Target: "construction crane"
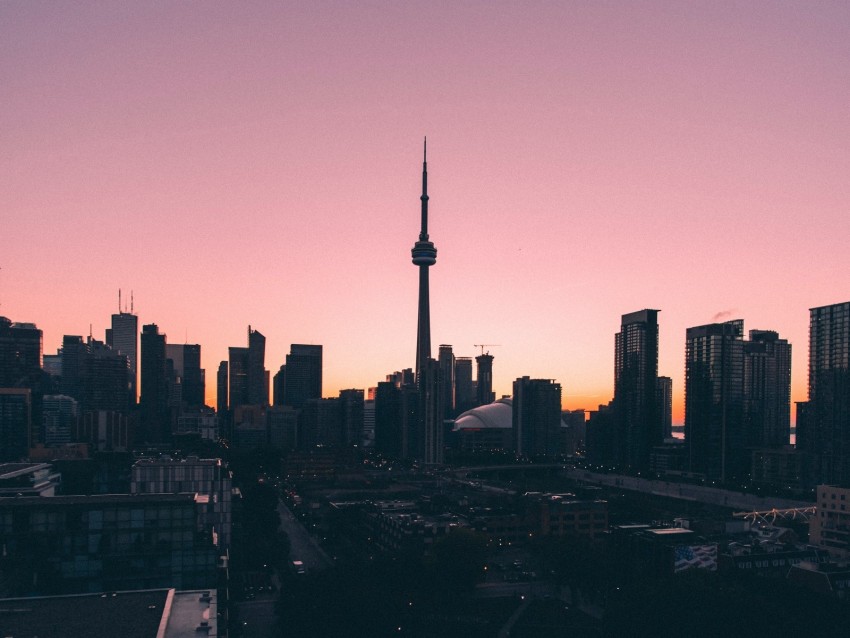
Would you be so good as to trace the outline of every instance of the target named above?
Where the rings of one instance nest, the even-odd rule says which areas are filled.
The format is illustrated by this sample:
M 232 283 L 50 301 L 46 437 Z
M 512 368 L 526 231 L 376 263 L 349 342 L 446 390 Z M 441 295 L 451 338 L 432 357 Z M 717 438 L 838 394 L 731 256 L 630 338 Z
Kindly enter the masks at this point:
M 487 347 L 498 347 L 502 344 L 474 344 L 474 347 L 481 348 L 481 355 L 484 355 L 484 348 Z M 489 351 L 486 353 L 489 354 Z

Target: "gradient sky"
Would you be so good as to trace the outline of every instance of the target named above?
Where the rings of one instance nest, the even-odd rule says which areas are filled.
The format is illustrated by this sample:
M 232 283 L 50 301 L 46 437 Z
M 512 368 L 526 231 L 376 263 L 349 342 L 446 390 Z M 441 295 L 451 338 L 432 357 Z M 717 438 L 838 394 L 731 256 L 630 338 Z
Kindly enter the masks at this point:
M 133 290 L 141 323 L 157 323 L 172 343 L 201 343 L 210 400 L 215 394 L 215 369 L 232 345 L 246 346 L 248 324 L 267 336 L 266 366 L 275 373 L 292 343 L 324 344 L 324 394 L 374 385 L 389 372 L 414 365 L 418 278 L 409 254 L 418 232 L 422 137 L 429 136 L 430 235 L 439 250 L 431 272 L 432 344 L 452 343 L 458 356 L 474 356 L 476 343 L 493 343 L 495 392 L 508 394 L 517 376 L 554 378 L 563 385 L 565 407 L 593 409 L 613 396 L 614 334 L 622 314 L 647 307 L 660 309 L 660 374 L 674 378 L 674 421 L 682 422 L 685 328 L 740 317 L 747 329 L 774 329 L 793 344 L 792 400 L 806 399 L 808 308 L 848 300 L 850 171 L 850 5 L 845 2 L 42 2 L 0 1 L 0 315 L 36 323 L 44 332 L 44 352 L 55 353 L 64 334 L 103 334 L 117 305 L 117 289 Z

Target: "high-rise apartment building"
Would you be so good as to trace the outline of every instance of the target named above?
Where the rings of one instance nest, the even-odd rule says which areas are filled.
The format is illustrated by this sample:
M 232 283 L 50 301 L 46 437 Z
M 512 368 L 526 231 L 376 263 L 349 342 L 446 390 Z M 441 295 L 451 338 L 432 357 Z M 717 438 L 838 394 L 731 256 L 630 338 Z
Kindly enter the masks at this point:
M 641 471 L 648 471 L 651 451 L 654 446 L 661 445 L 663 441 L 663 433 L 656 400 L 658 359 L 658 335 L 657 310 L 646 309 L 621 316 L 621 330 L 615 336 L 615 378 L 614 401 L 615 417 L 617 424 L 616 452 L 618 466 Z
M 735 320 L 722 323 L 710 324 L 686 329 L 685 436 L 690 471 L 705 474 L 708 478 L 723 481 L 744 479 L 747 472 L 748 458 L 744 448 L 743 425 L 743 391 L 744 357 L 743 320 Z
M 779 448 L 789 444 L 790 438 L 791 346 L 785 339 L 780 339 L 777 331 L 749 330 L 749 340 L 744 343 L 744 427 L 745 445 L 750 448 Z
M 487 352 L 476 357 L 477 369 L 476 384 L 476 395 L 477 405 L 487 405 L 495 401 L 495 395 L 492 389 L 493 376 L 492 378 L 493 361 L 494 357 Z
M 560 452 L 561 415 L 561 386 L 552 380 L 546 379 L 532 379 L 522 376 L 514 381 L 512 406 L 513 412 L 514 439 L 517 454 L 521 456 L 554 456 Z
M 322 345 L 291 344 L 290 352 L 286 357 L 285 371 L 281 369 L 284 375 L 283 404 L 300 409 L 309 400 L 322 398 L 322 353 L 323 349 Z
M 141 392 L 140 401 L 141 431 L 137 433 L 141 440 L 152 443 L 166 442 L 170 439 L 171 431 L 170 416 L 168 408 L 168 385 L 166 343 L 166 335 L 160 333 L 157 324 L 143 325 L 140 341 L 141 345 Z
M 658 409 L 661 423 L 661 430 L 665 439 L 672 438 L 673 434 L 672 427 L 672 378 L 664 376 L 657 377 L 656 392 L 656 405 Z
M 800 441 L 800 446 L 813 458 L 815 479 L 818 483 L 850 488 L 850 301 L 837 304 L 810 309 L 808 402 L 805 408 L 805 439 Z

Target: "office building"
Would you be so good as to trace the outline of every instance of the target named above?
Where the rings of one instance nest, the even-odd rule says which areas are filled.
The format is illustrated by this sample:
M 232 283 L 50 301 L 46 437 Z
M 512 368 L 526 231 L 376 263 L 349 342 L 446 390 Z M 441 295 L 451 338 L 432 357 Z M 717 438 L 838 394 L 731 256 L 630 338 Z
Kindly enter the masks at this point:
M 102 410 L 128 413 L 131 402 L 130 398 L 132 391 L 128 374 L 129 364 L 127 357 L 111 348 L 103 342 L 88 337 L 82 363 L 81 387 L 82 393 L 80 402 L 82 411 Z
M 218 368 L 216 380 L 217 384 L 216 411 L 221 415 L 227 412 L 228 406 L 228 361 L 221 361 Z
M 33 323 L 14 323 L 6 317 L 0 317 L 0 387 L 37 389 L 41 377 L 42 357 L 42 332 Z
M 284 405 L 284 393 L 286 373 L 286 365 L 281 365 L 278 372 L 274 376 L 272 382 L 272 404 L 278 406 Z
M 472 363 L 472 359 L 468 357 L 456 357 L 455 362 L 455 412 L 459 414 L 476 407 L 476 401 L 475 390 L 473 382 Z
M 265 338 L 259 331 L 253 330 L 249 325 L 248 333 L 247 388 L 247 402 L 252 405 L 260 405 L 265 406 L 269 404 L 268 395 L 268 381 L 267 372 L 264 366 L 265 356 Z
M 19 461 L 27 458 L 32 442 L 33 421 L 32 410 L 32 391 L 28 388 L 0 388 L 0 461 Z
M 140 341 L 141 345 L 141 386 L 140 407 L 141 427 L 137 434 L 142 442 L 159 443 L 167 442 L 171 435 L 171 425 L 168 404 L 168 383 L 166 345 L 166 335 L 160 333 L 157 324 L 143 325 Z
M 301 409 L 308 400 L 322 399 L 322 363 L 323 349 L 322 345 L 291 344 L 290 352 L 286 357 L 285 369 L 283 366 L 278 374 L 283 376 L 283 404 Z
M 743 426 L 744 357 L 743 320 L 723 322 L 690 328 L 686 330 L 685 429 L 689 470 L 723 482 L 745 480 L 750 460 L 744 447 Z
M 228 375 L 229 393 L 229 398 L 228 407 L 231 412 L 235 411 L 238 407 L 249 404 L 248 385 L 249 350 L 245 347 L 229 347 L 229 371 Z
M 618 467 L 647 472 L 652 448 L 663 443 L 662 425 L 656 400 L 658 360 L 658 310 L 646 309 L 621 316 L 621 330 L 615 336 L 615 377 L 614 400 L 615 418 L 617 423 L 616 454 Z
M 364 423 L 364 390 L 360 389 L 346 389 L 339 392 L 339 400 L 341 415 L 341 441 L 343 445 L 352 446 L 362 446 Z
M 173 363 L 173 370 L 175 375 L 180 378 L 182 403 L 186 408 L 193 409 L 199 408 L 205 405 L 205 371 L 201 367 L 201 346 L 197 344 L 166 344 L 166 355 Z
M 512 407 L 513 413 L 514 441 L 517 455 L 526 457 L 545 456 L 554 456 L 560 453 L 561 407 L 561 386 L 552 380 L 546 379 L 531 379 L 527 377 L 521 377 L 514 382 Z
M 203 524 L 204 498 L 194 494 L 114 494 L 107 495 L 0 498 L 0 543 L 5 549 L 1 561 L 7 576 L 2 584 L 7 595 L 60 594 L 168 587 L 191 588 L 217 586 L 218 551 L 214 544 L 212 527 Z
M 131 401 L 134 406 L 137 400 L 138 338 L 139 340 L 138 317 L 133 313 L 132 302 L 130 312 L 121 311 L 120 292 L 119 290 L 119 313 L 111 315 L 111 328 L 107 329 L 105 341 L 113 350 L 127 357 L 129 364 L 128 373 L 130 384 Z
M 452 419 L 455 415 L 455 358 L 451 345 L 443 344 L 439 346 L 438 357 L 440 368 L 443 406 L 445 419 Z
M 61 389 L 62 393 L 82 402 L 83 394 L 84 373 L 83 369 L 88 350 L 82 336 L 74 335 L 64 335 L 61 349 L 62 367 Z
M 69 443 L 72 439 L 72 434 L 75 430 L 79 416 L 78 403 L 74 398 L 63 395 L 45 395 L 43 399 L 43 410 L 42 414 L 43 422 L 42 428 L 44 435 L 44 444 L 48 447 L 60 446 Z

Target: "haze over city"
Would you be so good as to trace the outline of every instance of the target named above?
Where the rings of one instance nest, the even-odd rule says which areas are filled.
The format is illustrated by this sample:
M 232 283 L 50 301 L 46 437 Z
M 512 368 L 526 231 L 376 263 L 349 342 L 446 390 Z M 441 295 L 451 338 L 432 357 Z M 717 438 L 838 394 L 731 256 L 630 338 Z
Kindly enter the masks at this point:
M 850 7 L 842 3 L 521 3 L 248 3 L 143 4 L 12 2 L 0 5 L 0 209 L 0 315 L 36 323 L 44 332 L 44 353 L 55 353 L 65 334 L 102 335 L 118 305 L 117 290 L 133 291 L 140 322 L 158 324 L 171 343 L 200 343 L 208 376 L 232 345 L 243 345 L 248 324 L 266 334 L 269 370 L 282 363 L 291 343 L 324 344 L 324 395 L 335 396 L 341 388 L 373 386 L 389 372 L 414 365 L 417 274 L 408 252 L 418 230 L 421 144 L 429 136 L 430 235 L 440 252 L 431 274 L 431 344 L 450 343 L 459 357 L 478 354 L 473 344 L 493 344 L 495 394 L 511 394 L 511 382 L 522 374 L 561 382 L 564 407 L 594 409 L 613 395 L 613 338 L 622 314 L 643 308 L 661 309 L 659 374 L 673 377 L 675 423 L 682 423 L 685 328 L 740 317 L 746 328 L 774 330 L 793 345 L 792 402 L 806 399 L 809 309 L 847 298 L 846 218 L 850 161 L 850 44 L 846 37 Z M 207 383 L 209 403 L 214 404 L 215 383 Z

